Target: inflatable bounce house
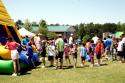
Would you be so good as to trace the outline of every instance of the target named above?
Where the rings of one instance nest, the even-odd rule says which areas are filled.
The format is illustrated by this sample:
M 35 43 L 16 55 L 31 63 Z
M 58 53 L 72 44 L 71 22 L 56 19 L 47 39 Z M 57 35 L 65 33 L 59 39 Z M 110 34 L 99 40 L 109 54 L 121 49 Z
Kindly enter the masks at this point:
M 0 1 L 0 44 L 1 42 L 0 47 L 0 73 L 12 74 L 14 70 L 13 67 L 13 63 L 12 63 L 10 50 L 6 49 L 5 50 L 5 45 L 7 41 L 6 39 L 10 37 L 14 39 L 13 40 L 19 43 L 21 43 L 21 37 L 14 23 L 7 12 L 7 11 L 1 0 Z M 28 61 L 28 59 L 26 57 L 26 51 L 21 51 L 20 54 L 20 63 L 21 69 L 26 68 L 24 67 L 28 67 L 28 65 L 32 62 Z M 34 52 L 33 57 L 34 62 L 37 62 L 38 60 L 38 55 L 39 54 L 35 53 Z

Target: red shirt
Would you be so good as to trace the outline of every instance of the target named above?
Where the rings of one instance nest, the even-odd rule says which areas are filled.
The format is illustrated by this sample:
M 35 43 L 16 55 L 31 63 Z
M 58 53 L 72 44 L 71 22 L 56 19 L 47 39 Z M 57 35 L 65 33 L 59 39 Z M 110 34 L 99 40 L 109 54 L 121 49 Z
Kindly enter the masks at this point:
M 95 53 L 97 54 L 101 54 L 102 48 L 102 47 L 101 43 L 98 43 L 95 48 Z

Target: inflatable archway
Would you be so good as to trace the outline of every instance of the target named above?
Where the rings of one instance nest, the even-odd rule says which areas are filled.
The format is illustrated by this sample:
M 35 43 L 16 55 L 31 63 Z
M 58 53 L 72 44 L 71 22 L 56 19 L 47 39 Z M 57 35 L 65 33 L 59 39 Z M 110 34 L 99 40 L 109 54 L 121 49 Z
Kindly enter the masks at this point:
M 14 39 L 12 40 L 14 40 L 19 43 L 21 43 L 21 37 L 18 31 L 16 26 L 15 25 L 15 24 L 11 18 L 10 18 L 9 14 L 8 14 L 6 9 L 1 0 L 0 1 L 0 73 L 13 73 L 13 63 L 12 63 L 10 50 L 4 48 L 6 47 L 4 46 L 6 43 L 7 42 L 6 39 L 10 37 Z M 25 53 L 22 51 L 20 54 L 20 58 L 21 64 L 20 62 L 21 68 L 28 66 L 28 64 L 32 63 L 31 62 L 27 60 Z M 37 62 L 38 60 L 38 55 L 39 54 L 35 53 L 34 52 L 33 57 L 34 62 Z

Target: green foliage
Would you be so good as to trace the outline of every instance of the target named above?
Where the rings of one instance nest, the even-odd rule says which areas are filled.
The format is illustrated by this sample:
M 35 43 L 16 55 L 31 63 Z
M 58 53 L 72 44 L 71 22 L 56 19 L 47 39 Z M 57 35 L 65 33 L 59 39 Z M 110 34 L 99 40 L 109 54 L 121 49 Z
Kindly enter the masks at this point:
M 40 33 L 45 37 L 47 37 L 48 29 L 46 28 L 39 28 L 38 34 L 39 33 Z
M 58 36 L 56 33 L 50 32 L 47 34 L 48 39 L 51 39 L 59 37 Z
M 39 24 L 39 28 L 47 28 L 47 24 L 45 20 L 40 20 Z
M 47 28 L 47 24 L 45 20 L 40 20 L 39 25 L 39 30 L 38 28 L 39 31 L 38 32 L 42 34 L 45 38 L 47 37 L 48 29 Z
M 96 35 L 99 35 L 101 38 L 102 34 L 102 33 L 107 32 L 111 32 L 124 31 L 125 33 L 125 23 L 121 24 L 120 21 L 118 24 L 112 23 L 98 24 L 89 23 L 87 24 L 82 24 L 84 23 L 79 24 L 78 36 L 81 36 L 81 38 L 85 36 L 86 35 L 90 35 L 88 36 L 92 37 Z
M 90 35 L 85 35 L 82 39 L 82 40 L 84 43 L 89 39 L 91 38 Z
M 25 19 L 24 28 L 27 29 L 28 31 L 32 31 L 31 23 L 30 23 L 28 19 L 26 21 Z

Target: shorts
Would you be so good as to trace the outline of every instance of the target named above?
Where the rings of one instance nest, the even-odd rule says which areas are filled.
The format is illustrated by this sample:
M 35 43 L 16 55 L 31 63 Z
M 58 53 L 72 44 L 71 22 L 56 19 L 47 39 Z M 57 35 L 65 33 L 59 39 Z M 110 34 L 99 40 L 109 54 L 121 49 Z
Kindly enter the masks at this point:
M 48 60 L 50 61 L 54 60 L 54 56 L 48 56 Z
M 62 59 L 63 59 L 63 52 L 59 52 L 57 56 L 56 54 L 56 59 L 59 59 L 57 58 Z
M 46 57 L 46 53 L 41 53 L 41 57 Z
M 84 61 L 85 61 L 86 58 L 82 56 L 81 55 L 81 60 Z
M 96 58 L 99 59 L 101 59 L 101 54 L 96 54 Z
M 77 58 L 77 53 L 73 53 L 73 58 Z
M 123 57 L 123 52 L 122 51 L 118 51 L 118 54 L 117 55 L 121 57 Z
M 13 60 L 21 58 L 19 56 L 19 54 L 17 50 L 11 50 L 11 59 Z
M 65 59 L 69 58 L 69 56 L 65 56 Z

